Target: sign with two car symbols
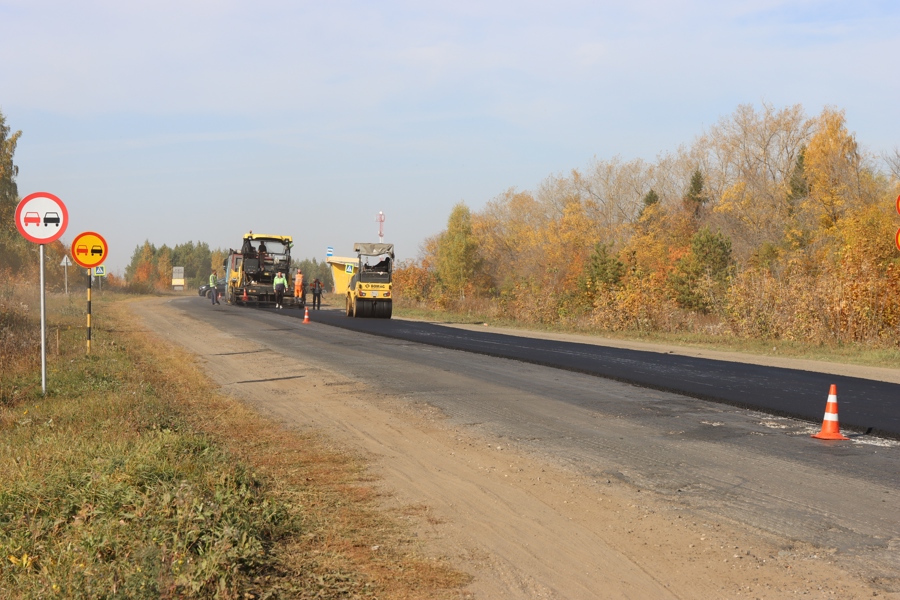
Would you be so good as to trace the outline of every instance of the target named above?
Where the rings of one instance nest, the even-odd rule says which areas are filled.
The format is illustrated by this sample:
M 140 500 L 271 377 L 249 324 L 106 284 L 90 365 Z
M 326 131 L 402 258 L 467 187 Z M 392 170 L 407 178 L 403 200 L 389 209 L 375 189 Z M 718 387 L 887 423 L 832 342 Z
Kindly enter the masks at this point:
M 17 206 L 15 217 L 16 225 L 22 236 L 33 243 L 42 244 L 52 243 L 62 236 L 68 226 L 68 214 L 65 204 L 55 195 L 45 192 L 35 192 L 22 199 Z

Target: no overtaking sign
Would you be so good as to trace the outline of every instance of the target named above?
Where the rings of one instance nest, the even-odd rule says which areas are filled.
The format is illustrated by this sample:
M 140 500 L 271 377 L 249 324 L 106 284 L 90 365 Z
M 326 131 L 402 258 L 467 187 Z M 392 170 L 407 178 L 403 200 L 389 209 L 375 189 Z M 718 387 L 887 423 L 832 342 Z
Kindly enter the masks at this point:
M 37 192 L 27 196 L 20 201 L 17 207 L 15 217 L 17 227 L 19 231 L 27 240 L 39 244 L 46 244 L 54 242 L 62 236 L 68 226 L 68 215 L 66 207 L 58 197 L 52 194 L 44 192 Z

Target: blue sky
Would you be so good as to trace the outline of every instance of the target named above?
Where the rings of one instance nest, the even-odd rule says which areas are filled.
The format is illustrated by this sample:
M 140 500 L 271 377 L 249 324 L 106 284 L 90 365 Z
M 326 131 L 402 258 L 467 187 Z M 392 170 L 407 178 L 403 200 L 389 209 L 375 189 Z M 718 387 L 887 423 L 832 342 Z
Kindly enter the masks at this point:
M 295 256 L 323 258 L 329 244 L 340 255 L 350 254 L 355 241 L 377 241 L 376 213 L 385 211 L 385 240 L 396 244 L 399 258 L 417 257 L 422 240 L 442 230 L 453 204 L 464 200 L 473 210 L 509 188 L 532 189 L 547 176 L 586 166 L 594 158 L 652 159 L 691 140 L 742 104 L 803 105 L 810 116 L 829 104 L 846 110 L 848 125 L 864 148 L 878 154 L 900 146 L 900 5 L 893 0 L 841 2 L 814 0 L 690 1 L 425 2 L 158 0 L 152 2 L 28 0 L 0 0 L 0 107 L 10 127 L 24 131 L 16 155 L 20 195 L 43 190 L 60 196 L 70 211 L 66 242 L 82 231 L 97 231 L 110 243 L 109 270 L 120 273 L 145 238 L 158 245 L 204 240 L 214 247 L 237 247 L 246 230 L 295 236 Z

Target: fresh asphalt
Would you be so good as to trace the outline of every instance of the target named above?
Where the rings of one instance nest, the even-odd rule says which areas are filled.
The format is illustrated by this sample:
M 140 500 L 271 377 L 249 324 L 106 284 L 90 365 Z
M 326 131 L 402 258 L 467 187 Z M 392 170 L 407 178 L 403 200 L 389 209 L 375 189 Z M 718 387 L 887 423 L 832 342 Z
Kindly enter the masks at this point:
M 392 319 L 359 319 L 346 317 L 343 311 L 327 310 L 309 311 L 315 322 L 368 334 L 509 359 L 592 375 L 653 389 L 809 421 L 821 423 L 830 386 L 836 384 L 839 397 L 839 416 L 842 429 L 900 439 L 900 385 L 854 377 L 669 354 L 562 341 L 528 338 L 484 331 L 471 331 L 430 323 Z M 284 314 L 302 319 L 303 311 L 285 310 Z

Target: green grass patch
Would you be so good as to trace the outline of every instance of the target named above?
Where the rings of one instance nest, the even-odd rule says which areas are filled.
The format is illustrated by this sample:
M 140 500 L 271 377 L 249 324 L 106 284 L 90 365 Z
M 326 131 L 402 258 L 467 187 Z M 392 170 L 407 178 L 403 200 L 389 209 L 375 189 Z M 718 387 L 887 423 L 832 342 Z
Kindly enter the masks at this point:
M 228 597 L 228 590 L 254 590 L 253 578 L 272 570 L 272 555 L 266 550 L 283 537 L 299 530 L 294 518 L 284 504 L 266 494 L 266 483 L 202 434 L 192 430 L 172 404 L 173 396 L 157 390 L 119 345 L 111 341 L 87 356 L 82 349 L 51 358 L 47 398 L 42 397 L 34 373 L 19 373 L 17 393 L 6 399 L 2 416 L 2 444 L 0 448 L 0 585 L 8 598 L 91 598 Z

